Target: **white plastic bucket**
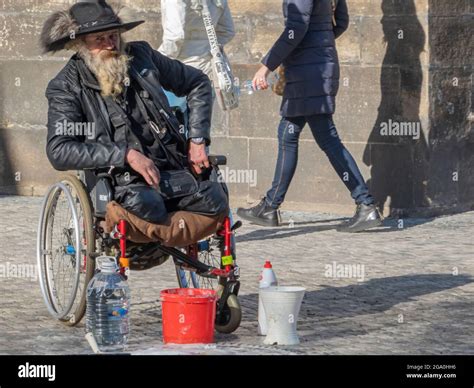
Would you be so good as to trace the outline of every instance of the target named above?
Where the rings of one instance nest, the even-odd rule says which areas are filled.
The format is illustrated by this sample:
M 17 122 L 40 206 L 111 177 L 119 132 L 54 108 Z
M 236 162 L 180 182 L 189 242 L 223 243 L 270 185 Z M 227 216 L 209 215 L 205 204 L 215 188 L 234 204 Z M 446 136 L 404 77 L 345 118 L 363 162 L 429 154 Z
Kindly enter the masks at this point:
M 273 286 L 259 290 L 267 321 L 267 335 L 263 343 L 270 345 L 276 344 L 281 345 L 294 345 L 299 344 L 299 339 L 297 333 L 297 320 L 302 302 L 306 289 L 302 287 L 280 286 Z

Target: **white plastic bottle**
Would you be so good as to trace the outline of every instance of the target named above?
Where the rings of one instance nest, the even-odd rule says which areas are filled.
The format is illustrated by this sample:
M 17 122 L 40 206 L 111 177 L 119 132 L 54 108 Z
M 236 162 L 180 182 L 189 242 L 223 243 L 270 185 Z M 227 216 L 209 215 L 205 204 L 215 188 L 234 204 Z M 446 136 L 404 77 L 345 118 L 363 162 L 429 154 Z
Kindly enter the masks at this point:
M 266 261 L 262 272 L 260 276 L 259 288 L 260 289 L 278 285 L 278 282 L 270 261 Z M 258 335 L 267 335 L 267 325 L 265 313 L 259 292 L 258 315 Z

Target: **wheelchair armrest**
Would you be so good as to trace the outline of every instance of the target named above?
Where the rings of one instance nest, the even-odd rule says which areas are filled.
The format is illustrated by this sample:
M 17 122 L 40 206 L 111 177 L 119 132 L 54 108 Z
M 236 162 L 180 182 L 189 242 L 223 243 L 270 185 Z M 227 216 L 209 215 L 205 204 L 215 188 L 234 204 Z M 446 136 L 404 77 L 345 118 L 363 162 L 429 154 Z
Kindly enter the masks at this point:
M 208 158 L 211 165 L 215 166 L 226 165 L 227 163 L 227 159 L 225 155 L 209 155 Z
M 94 210 L 94 215 L 97 217 L 105 217 L 107 204 L 114 199 L 114 186 L 113 179 L 108 173 L 97 170 L 91 170 L 86 172 L 86 180 L 85 184 L 90 196 Z
M 114 199 L 114 190 L 112 180 L 110 176 L 104 177 L 106 176 L 98 176 L 97 191 L 101 198 L 99 198 L 100 200 L 108 203 Z

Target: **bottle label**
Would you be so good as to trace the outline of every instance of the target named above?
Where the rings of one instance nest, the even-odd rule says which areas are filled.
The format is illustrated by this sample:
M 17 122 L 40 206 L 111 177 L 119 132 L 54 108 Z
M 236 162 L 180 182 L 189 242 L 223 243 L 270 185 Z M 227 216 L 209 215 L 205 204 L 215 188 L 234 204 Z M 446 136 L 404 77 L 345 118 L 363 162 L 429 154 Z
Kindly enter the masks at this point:
M 125 307 L 119 307 L 113 306 L 111 310 L 109 312 L 108 316 L 112 318 L 121 318 L 127 315 L 128 313 L 128 309 Z

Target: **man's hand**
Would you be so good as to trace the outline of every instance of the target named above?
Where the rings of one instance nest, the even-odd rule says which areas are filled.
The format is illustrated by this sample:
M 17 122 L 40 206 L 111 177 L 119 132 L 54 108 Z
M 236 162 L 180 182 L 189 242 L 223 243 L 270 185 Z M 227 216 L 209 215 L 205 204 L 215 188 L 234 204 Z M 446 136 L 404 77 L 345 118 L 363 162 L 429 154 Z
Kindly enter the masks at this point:
M 159 188 L 160 174 L 158 169 L 152 160 L 145 156 L 141 153 L 133 149 L 128 149 L 126 155 L 126 160 L 132 169 L 141 174 L 148 184 L 158 190 Z
M 202 173 L 205 168 L 209 168 L 210 164 L 206 153 L 205 144 L 196 144 L 190 141 L 188 151 L 188 157 L 191 169 L 198 175 Z

